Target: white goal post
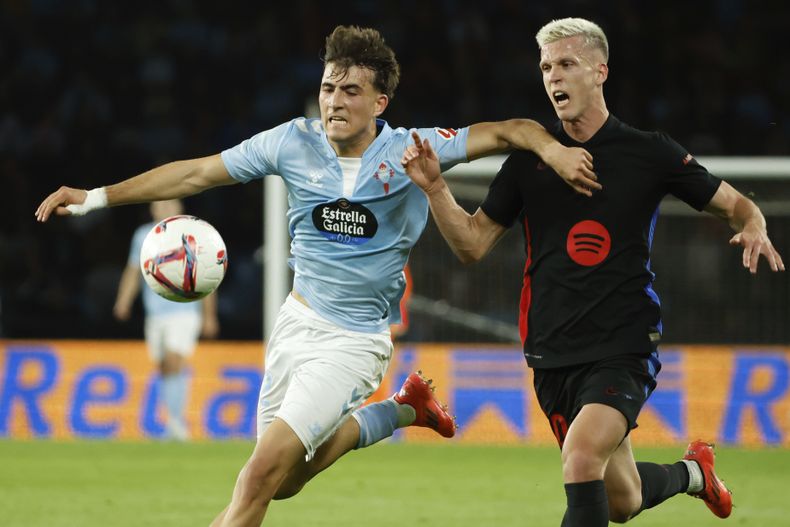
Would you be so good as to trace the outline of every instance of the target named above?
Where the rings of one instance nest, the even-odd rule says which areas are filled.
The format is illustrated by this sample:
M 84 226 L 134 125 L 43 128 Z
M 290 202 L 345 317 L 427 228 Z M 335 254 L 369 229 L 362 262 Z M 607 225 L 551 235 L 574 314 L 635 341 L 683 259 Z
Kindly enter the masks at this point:
M 264 341 L 268 339 L 280 306 L 290 290 L 291 282 L 287 261 L 289 254 L 289 241 L 287 231 L 287 199 L 282 179 L 268 176 L 265 180 L 264 221 Z M 741 182 L 752 180 L 757 181 L 790 180 L 790 157 L 701 157 L 697 160 L 712 173 L 726 180 Z M 447 173 L 450 184 L 457 197 L 480 201 L 485 197 L 488 183 L 500 168 L 507 156 L 492 156 L 456 166 Z M 759 204 L 766 214 L 790 215 L 790 202 L 781 197 L 777 200 Z M 672 215 L 697 214 L 694 210 L 683 204 L 667 200 L 662 206 L 662 213 Z M 442 307 L 455 317 L 462 317 L 463 313 L 454 311 L 449 305 Z M 508 328 L 497 328 L 503 333 L 512 333 Z M 434 309 L 431 303 L 426 301 L 425 309 Z

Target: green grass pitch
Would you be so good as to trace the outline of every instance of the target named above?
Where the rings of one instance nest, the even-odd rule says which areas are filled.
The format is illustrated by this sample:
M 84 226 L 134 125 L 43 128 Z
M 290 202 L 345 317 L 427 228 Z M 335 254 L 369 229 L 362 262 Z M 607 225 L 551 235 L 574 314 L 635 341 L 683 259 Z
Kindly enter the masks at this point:
M 415 445 L 388 443 L 350 454 L 310 483 L 297 497 L 271 505 L 265 526 L 313 526 L 374 527 L 433 526 L 472 527 L 559 526 L 565 505 L 557 449 L 549 447 L 498 447 L 447 445 Z M 205 526 L 227 504 L 238 471 L 252 449 L 252 443 L 234 442 L 181 444 L 152 443 L 12 441 L 0 440 L 0 524 L 7 527 L 100 526 Z M 701 501 L 679 495 L 632 521 L 634 526 L 755 526 L 790 525 L 790 450 L 774 449 L 755 450 L 719 448 L 717 462 L 720 475 L 733 488 L 736 508 L 725 524 L 710 513 Z M 637 449 L 638 459 L 669 463 L 675 461 L 683 450 L 679 449 Z

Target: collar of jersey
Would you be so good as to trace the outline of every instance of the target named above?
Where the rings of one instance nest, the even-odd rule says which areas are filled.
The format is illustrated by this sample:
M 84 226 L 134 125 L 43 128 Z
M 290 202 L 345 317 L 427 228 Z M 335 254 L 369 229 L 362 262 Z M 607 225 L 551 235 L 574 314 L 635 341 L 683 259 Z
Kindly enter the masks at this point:
M 567 145 L 585 147 L 594 145 L 605 139 L 609 132 L 615 128 L 619 122 L 619 121 L 614 115 L 610 113 L 605 122 L 590 139 L 582 143 L 579 142 L 570 137 L 565 131 L 560 120 L 556 125 L 560 136 L 556 137 L 564 137 L 565 141 L 561 143 Z

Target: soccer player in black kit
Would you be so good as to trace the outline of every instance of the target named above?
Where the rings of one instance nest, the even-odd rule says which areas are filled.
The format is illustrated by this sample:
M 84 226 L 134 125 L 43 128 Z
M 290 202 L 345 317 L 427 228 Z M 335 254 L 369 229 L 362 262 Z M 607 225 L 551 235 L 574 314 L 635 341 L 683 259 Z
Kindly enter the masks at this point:
M 535 392 L 560 445 L 567 506 L 562 527 L 605 527 L 610 520 L 621 523 L 681 492 L 701 498 L 715 515 L 724 518 L 731 514 L 732 495 L 715 473 L 713 447 L 704 441 L 691 442 L 683 459 L 672 465 L 635 462 L 629 436 L 641 409 L 655 386 L 660 364 L 657 348 L 662 332 L 659 298 L 651 287 L 650 252 L 659 203 L 666 193 L 728 221 L 736 233 L 729 242 L 743 248 L 743 265 L 754 274 L 761 254 L 774 272 L 785 268 L 768 237 L 764 217 L 756 205 L 729 185 L 708 173 L 689 153 L 665 134 L 637 131 L 608 113 L 602 89 L 608 75 L 608 42 L 599 26 L 581 18 L 554 20 L 537 32 L 544 86 L 560 121 L 551 133 L 565 146 L 583 148 L 589 155 L 589 177 L 596 182 L 577 194 L 531 153 L 512 153 L 500 170 L 480 208 L 472 216 L 457 205 L 445 183 L 430 145 L 414 134 L 415 144 L 405 151 L 402 161 L 410 177 L 427 194 L 435 221 L 456 255 L 465 263 L 481 259 L 517 219 L 525 234 L 526 263 L 521 301 L 520 326 L 527 364 L 534 369 Z

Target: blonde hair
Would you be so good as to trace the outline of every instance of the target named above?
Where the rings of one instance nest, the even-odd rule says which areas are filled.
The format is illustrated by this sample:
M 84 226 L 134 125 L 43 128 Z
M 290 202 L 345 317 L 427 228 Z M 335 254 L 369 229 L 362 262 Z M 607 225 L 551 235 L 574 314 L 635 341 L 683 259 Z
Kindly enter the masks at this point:
M 580 18 L 563 18 L 565 19 L 553 20 L 542 27 L 536 35 L 536 40 L 540 48 L 555 41 L 580 35 L 584 37 L 584 45 L 590 47 L 600 50 L 603 54 L 605 63 L 609 57 L 609 50 L 607 37 L 600 26 L 588 20 Z

